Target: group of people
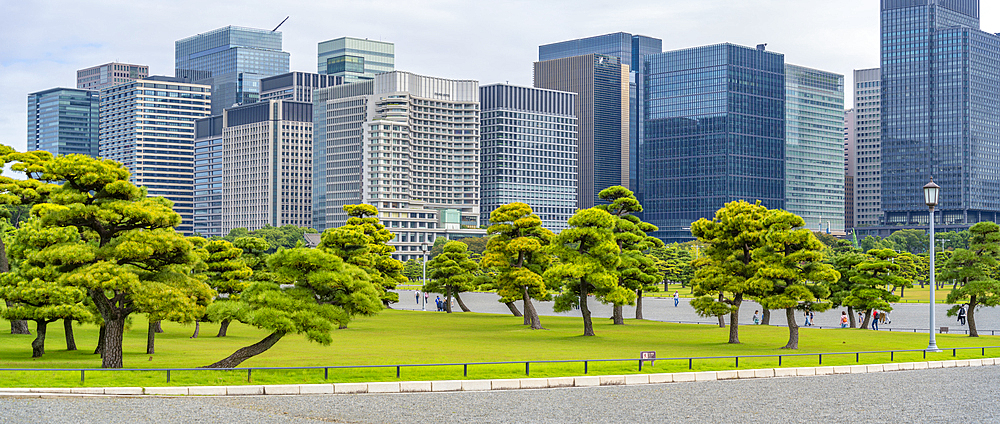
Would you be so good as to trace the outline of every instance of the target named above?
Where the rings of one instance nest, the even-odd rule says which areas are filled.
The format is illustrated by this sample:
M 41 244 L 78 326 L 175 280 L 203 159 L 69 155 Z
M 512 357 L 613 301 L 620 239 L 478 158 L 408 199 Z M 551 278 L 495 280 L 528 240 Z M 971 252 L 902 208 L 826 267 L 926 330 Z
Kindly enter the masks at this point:
M 437 311 L 446 311 L 446 301 L 442 300 L 440 296 L 436 296 L 435 302 Z M 420 292 L 416 290 L 415 297 L 416 302 L 419 306 L 420 302 Z M 426 304 L 429 299 L 429 294 L 425 292 L 424 295 L 424 300 Z M 452 302 L 454 305 L 454 298 Z

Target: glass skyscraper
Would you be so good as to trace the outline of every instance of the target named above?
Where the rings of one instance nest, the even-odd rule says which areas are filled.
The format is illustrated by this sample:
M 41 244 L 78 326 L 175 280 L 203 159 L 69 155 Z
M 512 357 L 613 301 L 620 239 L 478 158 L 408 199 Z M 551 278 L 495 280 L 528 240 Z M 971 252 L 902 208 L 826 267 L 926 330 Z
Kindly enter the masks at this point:
M 921 227 L 928 225 L 928 215 L 921 189 L 931 178 L 942 187 L 937 220 L 947 228 L 961 228 L 980 221 L 995 221 L 1000 210 L 1000 88 L 1000 36 L 980 30 L 979 0 L 882 0 L 881 5 L 882 169 L 881 206 L 885 213 L 885 225 L 890 228 Z
M 213 116 L 195 120 L 195 145 L 193 226 L 194 232 L 204 237 L 224 237 L 228 233 L 223 233 L 222 226 L 223 131 L 223 116 Z
M 645 220 L 661 228 L 654 235 L 668 242 L 692 240 L 689 225 L 700 218 L 711 218 L 725 203 L 736 200 L 757 201 L 772 209 L 785 207 L 785 67 L 783 54 L 765 51 L 763 44 L 756 49 L 730 44 L 719 44 L 662 53 L 646 57 L 645 141 L 643 179 L 645 191 Z
M 282 32 L 232 26 L 228 26 L 180 40 L 175 43 L 175 58 L 176 76 L 192 83 L 207 84 L 212 85 L 212 115 L 222 114 L 224 109 L 240 104 L 252 103 L 259 100 L 261 78 L 283 74 L 289 72 L 290 54 L 282 51 Z
M 629 66 L 621 64 L 619 57 L 597 54 L 590 54 L 534 63 L 534 87 L 577 93 L 577 100 L 575 108 L 578 134 L 577 145 L 577 209 L 587 209 L 602 201 L 597 197 L 601 190 L 613 186 L 629 184 Z
M 373 79 L 376 74 L 394 71 L 394 43 L 347 37 L 340 38 L 318 43 L 317 66 L 318 73 L 322 75 L 332 75 L 342 77 L 344 83 L 351 83 Z
M 98 91 L 67 88 L 53 88 L 28 95 L 27 120 L 27 149 L 31 151 L 38 150 L 48 151 L 54 155 L 67 154 L 83 154 L 96 157 L 98 153 L 98 140 L 100 100 Z
M 491 212 L 505 204 L 516 202 L 528 204 L 539 217 L 546 228 L 557 232 L 568 227 L 567 221 L 576 212 L 577 139 L 574 106 L 576 93 L 500 84 L 493 84 L 480 87 L 482 115 L 481 150 L 481 223 L 487 224 Z
M 785 65 L 786 94 L 785 173 L 786 210 L 803 218 L 808 228 L 833 234 L 843 234 L 845 230 L 844 117 L 844 75 L 789 64 Z
M 629 187 L 641 195 L 642 185 L 638 180 L 642 162 L 643 110 L 643 56 L 662 53 L 662 40 L 646 36 L 619 32 L 543 45 L 539 47 L 539 61 L 545 61 L 589 54 L 603 54 L 619 58 L 623 64 L 628 65 L 631 72 L 629 86 L 630 113 L 629 132 Z

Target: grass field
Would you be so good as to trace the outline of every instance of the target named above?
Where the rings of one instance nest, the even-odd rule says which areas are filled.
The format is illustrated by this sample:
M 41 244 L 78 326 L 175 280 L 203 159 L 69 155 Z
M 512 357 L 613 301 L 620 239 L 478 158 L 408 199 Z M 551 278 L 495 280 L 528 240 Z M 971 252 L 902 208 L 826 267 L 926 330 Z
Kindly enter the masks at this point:
M 242 364 L 247 367 L 365 365 L 637 358 L 640 351 L 654 350 L 659 358 L 676 357 L 835 352 L 926 348 L 925 334 L 892 333 L 850 329 L 844 330 L 802 329 L 799 352 L 780 350 L 787 338 L 787 329 L 767 326 L 741 326 L 741 345 L 726 344 L 728 330 L 708 325 L 687 325 L 628 320 L 625 327 L 613 327 L 607 319 L 595 319 L 596 337 L 582 337 L 582 319 L 566 317 L 541 317 L 546 330 L 532 331 L 521 326 L 521 319 L 505 315 L 424 313 L 388 310 L 375 317 L 361 319 L 351 324 L 349 329 L 336 331 L 330 347 L 309 342 L 300 336 L 287 336 L 269 351 Z M 189 339 L 193 327 L 164 322 L 165 333 L 157 335 L 157 354 L 145 355 L 145 321 L 137 317 L 125 339 L 125 366 L 129 368 L 167 368 L 205 366 L 265 337 L 266 332 L 233 323 L 226 338 L 214 338 L 218 325 L 203 323 L 199 339 Z M 93 353 L 98 329 L 92 326 L 77 326 L 76 337 L 80 351 L 66 351 L 61 325 L 50 325 L 46 356 L 38 359 L 30 358 L 32 336 L 7 334 L 7 322 L 0 322 L 0 368 L 98 368 L 101 359 Z M 246 371 L 173 371 L 168 385 L 163 371 L 87 371 L 86 386 L 234 385 L 247 383 Z M 324 370 L 256 370 L 251 377 L 254 384 L 397 381 L 395 367 L 346 370 L 329 369 L 329 380 L 324 380 Z M 505 365 L 471 365 L 465 378 L 461 365 L 402 368 L 400 380 L 513 378 L 524 377 L 524 363 Z M 0 371 L 0 387 L 58 387 L 81 386 L 79 371 L 42 372 Z M 583 375 L 583 363 L 544 364 L 532 363 L 531 377 Z M 942 348 L 1000 345 L 998 337 L 973 338 L 939 334 L 938 343 Z M 621 374 L 638 372 L 637 362 L 589 362 L 589 374 Z M 694 360 L 693 370 L 735 369 L 734 359 Z M 688 370 L 688 361 L 658 361 L 654 368 L 644 367 L 643 372 L 676 372 Z M 740 368 L 777 367 L 777 358 L 740 358 Z M 817 356 L 783 358 L 782 366 L 817 366 Z M 855 355 L 823 356 L 823 365 L 855 364 Z M 860 356 L 860 363 L 888 363 L 889 354 L 869 354 Z M 921 360 L 921 352 L 895 354 L 895 362 Z M 980 350 L 958 351 L 958 358 L 982 358 Z M 928 359 L 952 359 L 952 351 L 928 355 Z M 987 356 L 1000 356 L 1000 349 L 986 350 Z

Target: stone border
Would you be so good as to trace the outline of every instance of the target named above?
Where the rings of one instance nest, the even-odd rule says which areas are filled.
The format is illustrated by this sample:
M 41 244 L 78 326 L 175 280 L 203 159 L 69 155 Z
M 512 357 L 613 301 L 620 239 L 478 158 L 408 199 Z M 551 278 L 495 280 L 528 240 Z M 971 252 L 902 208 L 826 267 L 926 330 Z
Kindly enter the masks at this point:
M 811 376 L 838 374 L 853 374 L 925 369 L 994 365 L 1000 365 L 1000 358 L 893 363 L 884 364 L 755 369 L 696 372 L 592 376 L 481 380 L 420 381 L 285 385 L 198 386 L 186 387 L 120 387 L 98 388 L 0 388 L 0 397 L 10 396 L 23 397 L 75 396 L 171 396 L 186 395 L 209 396 L 286 395 L 441 392 L 535 389 L 656 384 L 722 380 Z

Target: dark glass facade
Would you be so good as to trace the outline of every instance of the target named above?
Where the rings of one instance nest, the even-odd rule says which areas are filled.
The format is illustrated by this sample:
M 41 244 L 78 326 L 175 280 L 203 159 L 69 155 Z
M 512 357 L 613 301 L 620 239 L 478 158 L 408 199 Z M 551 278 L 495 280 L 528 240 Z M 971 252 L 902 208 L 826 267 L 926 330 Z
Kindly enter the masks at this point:
M 193 227 L 195 232 L 205 237 L 222 237 L 227 235 L 222 233 L 222 181 L 223 141 L 223 117 L 219 115 L 201 119 L 195 121 L 195 159 Z
M 654 235 L 667 242 L 692 240 L 689 228 L 692 222 L 702 218 L 711 218 L 725 203 L 740 199 L 752 202 L 759 200 L 768 208 L 785 208 L 785 67 L 783 54 L 728 44 L 720 44 L 663 53 L 646 57 L 645 66 L 644 166 L 642 172 L 645 196 L 645 220 L 658 226 L 661 230 Z
M 638 180 L 639 174 L 638 170 L 642 168 L 643 102 L 643 56 L 662 53 L 662 40 L 646 36 L 619 32 L 614 33 L 548 44 L 539 47 L 539 61 L 544 61 L 589 54 L 603 54 L 619 58 L 623 64 L 628 65 L 631 72 L 629 92 L 630 108 L 629 137 L 629 187 L 641 196 L 642 186 Z
M 984 220 L 995 221 L 1000 210 L 1000 88 L 1000 36 L 979 30 L 979 0 L 883 0 L 881 10 L 882 128 L 882 207 L 885 213 L 885 225 L 892 227 L 918 227 L 928 225 L 928 215 L 921 188 L 931 178 L 942 187 L 937 220 L 944 225 L 967 225 Z
M 45 150 L 55 155 L 70 154 L 82 154 L 94 157 L 98 156 L 98 141 L 100 100 L 98 91 L 66 88 L 57 88 L 29 94 L 27 112 L 28 119 L 27 136 L 27 150 Z

